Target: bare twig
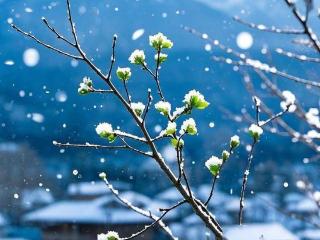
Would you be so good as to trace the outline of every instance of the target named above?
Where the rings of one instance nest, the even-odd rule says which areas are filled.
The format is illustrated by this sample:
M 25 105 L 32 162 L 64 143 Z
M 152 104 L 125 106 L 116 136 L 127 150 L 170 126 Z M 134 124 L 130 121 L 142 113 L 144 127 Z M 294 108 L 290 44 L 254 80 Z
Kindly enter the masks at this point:
M 152 100 L 151 89 L 148 89 L 148 97 L 146 106 L 143 116 L 143 120 L 142 122 L 144 123 L 146 119 L 146 117 L 149 111 Z
M 17 31 L 30 38 L 37 42 L 39 44 L 47 48 L 63 55 L 71 58 L 79 60 L 83 60 L 84 59 L 80 56 L 74 55 L 59 49 L 48 44 L 39 39 L 30 33 L 24 31 L 20 29 L 20 28 L 13 24 L 11 24 L 11 27 Z
M 297 54 L 292 52 L 286 51 L 280 48 L 277 48 L 276 51 L 277 53 L 288 57 L 291 58 L 301 61 L 309 62 L 320 63 L 320 58 L 309 57 L 309 56 Z
M 145 226 L 143 229 L 138 232 L 133 234 L 129 237 L 121 238 L 123 240 L 127 240 L 135 238 L 139 236 L 148 230 L 155 225 L 159 223 L 166 215 L 167 214 L 172 210 L 180 206 L 185 203 L 186 203 L 186 200 L 182 200 L 173 206 L 169 208 L 165 209 L 161 209 L 164 213 L 156 220 L 150 224 Z
M 306 17 L 304 18 L 299 12 L 294 2 L 290 0 L 284 0 L 287 5 L 287 6 L 291 8 L 293 14 L 303 28 L 306 35 L 313 44 L 314 48 L 316 49 L 319 54 L 320 52 L 320 43 L 317 36 L 313 31 L 309 25 L 307 24 L 308 18 Z
M 148 157 L 152 157 L 152 155 L 148 153 L 134 148 L 127 144 L 123 145 L 115 146 L 117 145 L 102 145 L 86 143 L 84 144 L 63 143 L 62 143 L 54 141 L 53 140 L 53 144 L 58 147 L 64 147 L 68 148 L 70 147 L 81 148 L 85 148 L 104 149 L 111 149 L 109 150 L 118 149 L 127 149 L 140 154 Z
M 112 52 L 110 64 L 109 69 L 107 74 L 107 78 L 110 80 L 111 79 L 111 75 L 112 71 L 115 61 L 115 49 L 117 37 L 117 35 L 115 35 L 113 36 L 112 47 Z
M 75 44 L 73 43 L 62 35 L 63 34 L 58 33 L 54 27 L 52 27 L 46 19 L 46 18 L 43 17 L 42 19 L 44 23 L 48 28 L 50 30 L 55 34 L 57 38 L 62 40 L 68 44 L 73 47 L 75 47 Z
M 117 199 L 129 208 L 136 212 L 136 213 L 140 214 L 157 222 L 164 231 L 169 235 L 171 239 L 176 240 L 178 240 L 178 238 L 174 236 L 170 228 L 157 216 L 153 214 L 152 214 L 150 210 L 148 211 L 133 205 L 133 204 L 126 199 L 122 198 L 120 195 L 118 190 L 114 189 L 114 188 L 109 182 L 105 176 L 103 179 L 103 180 L 108 188 L 114 195 Z
M 284 29 L 278 28 L 274 26 L 268 27 L 262 24 L 257 24 L 245 21 L 246 20 L 243 20 L 237 16 L 236 15 L 233 19 L 238 22 L 251 28 L 256 29 L 261 31 L 277 33 L 286 34 L 292 34 L 297 35 L 306 33 L 305 32 L 304 30 L 294 29 Z
M 238 216 L 239 221 L 239 225 L 242 225 L 243 217 L 244 200 L 247 183 L 249 174 L 250 174 L 250 170 L 253 157 L 253 151 L 255 146 L 257 142 L 254 138 L 252 142 L 250 152 L 249 152 L 247 165 L 243 175 L 243 179 L 242 184 L 240 198 L 240 203 L 239 218 Z

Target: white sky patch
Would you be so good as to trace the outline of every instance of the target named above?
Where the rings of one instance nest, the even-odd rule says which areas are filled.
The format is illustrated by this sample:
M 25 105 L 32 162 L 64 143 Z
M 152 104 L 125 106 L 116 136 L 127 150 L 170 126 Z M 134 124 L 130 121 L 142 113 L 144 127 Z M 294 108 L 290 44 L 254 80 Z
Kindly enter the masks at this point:
M 241 32 L 237 35 L 236 42 L 238 47 L 245 50 L 251 48 L 253 44 L 253 38 L 251 34 L 247 32 Z
M 145 31 L 144 29 L 137 29 L 137 30 L 133 32 L 132 36 L 132 40 L 136 40 L 143 36 L 143 35 Z
M 34 67 L 35 66 L 39 63 L 40 57 L 40 55 L 37 49 L 31 48 L 27 49 L 26 49 L 23 54 L 23 60 L 26 66 L 30 67 Z

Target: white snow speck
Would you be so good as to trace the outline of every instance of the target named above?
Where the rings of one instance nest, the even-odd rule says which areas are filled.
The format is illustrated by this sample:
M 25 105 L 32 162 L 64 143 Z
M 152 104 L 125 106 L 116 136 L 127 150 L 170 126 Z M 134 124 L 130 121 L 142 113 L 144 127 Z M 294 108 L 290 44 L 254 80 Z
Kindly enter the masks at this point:
M 85 14 L 87 10 L 85 6 L 80 6 L 78 10 L 79 14 L 81 15 Z
M 204 49 L 207 51 L 211 51 L 212 49 L 212 48 L 211 44 L 205 44 Z
M 25 95 L 25 91 L 24 90 L 20 90 L 19 92 L 19 96 L 22 97 L 26 96 Z
M 140 38 L 142 35 L 143 37 L 143 35 L 145 31 L 144 29 L 140 29 L 136 30 L 135 32 L 133 32 L 132 36 L 132 40 L 136 40 Z
M 71 62 L 71 66 L 73 67 L 77 67 L 79 63 L 76 59 L 72 59 Z
M 33 48 L 28 48 L 30 49 L 26 49 L 23 54 L 23 60 L 26 66 L 31 67 L 33 67 L 37 65 L 40 59 L 40 56 L 38 50 Z
M 13 60 L 7 60 L 3 63 L 6 65 L 11 66 L 15 64 Z
M 61 102 L 66 102 L 68 97 L 67 96 L 67 95 L 64 91 L 58 90 L 55 95 L 55 97 L 56 101 Z
M 32 115 L 28 114 L 29 119 L 31 117 L 32 120 L 37 123 L 42 123 L 44 120 L 44 116 L 42 114 L 38 113 L 34 113 L 30 114 Z
M 162 127 L 160 125 L 156 125 L 154 128 L 154 130 L 157 134 L 158 133 L 162 131 Z
M 253 44 L 253 38 L 251 34 L 247 32 L 241 32 L 237 35 L 236 42 L 238 47 L 242 49 L 246 49 L 244 50 L 251 48 Z
M 24 9 L 26 13 L 32 13 L 33 11 L 31 8 L 27 7 Z

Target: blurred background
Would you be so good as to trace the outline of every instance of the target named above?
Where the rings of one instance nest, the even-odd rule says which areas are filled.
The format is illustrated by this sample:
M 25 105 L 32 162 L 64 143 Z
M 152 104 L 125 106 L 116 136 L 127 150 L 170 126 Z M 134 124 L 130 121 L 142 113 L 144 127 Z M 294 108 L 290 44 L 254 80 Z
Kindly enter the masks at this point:
M 210 207 L 225 228 L 229 239 L 243 239 L 239 236 L 253 236 L 257 239 L 287 240 L 295 239 L 308 240 L 320 239 L 319 220 L 319 208 L 315 201 L 297 188 L 305 175 L 317 190 L 319 183 L 318 161 L 309 161 L 317 154 L 305 145 L 290 138 L 268 133 L 264 135 L 256 150 L 252 174 L 249 183 L 245 214 L 246 231 L 235 226 L 238 212 L 240 186 L 250 140 L 246 132 L 248 124 L 243 118 L 244 113 L 254 114 L 251 97 L 244 86 L 242 74 L 232 66 L 211 60 L 213 55 L 222 56 L 227 55 L 214 45 L 204 41 L 184 30 L 183 26 L 191 27 L 216 39 L 221 43 L 262 61 L 271 62 L 281 70 L 316 80 L 320 73 L 317 65 L 294 61 L 275 53 L 273 49 L 280 48 L 311 55 L 313 50 L 292 43 L 288 36 L 256 31 L 234 21 L 232 17 L 236 15 L 248 21 L 287 28 L 299 26 L 284 1 L 272 0 L 216 0 L 96 0 L 92 1 L 78 0 L 71 2 L 80 42 L 89 57 L 104 71 L 109 67 L 113 33 L 118 35 L 115 67 L 129 66 L 128 57 L 135 48 L 146 50 L 147 59 L 153 59 L 154 54 L 148 43 L 148 36 L 161 31 L 174 42 L 174 47 L 168 51 L 169 57 L 162 67 L 160 75 L 163 90 L 173 106 L 180 106 L 186 92 L 192 89 L 200 90 L 211 104 L 205 111 L 193 112 L 200 134 L 186 139 L 185 155 L 188 175 L 194 190 L 200 199 L 206 199 L 210 189 L 211 177 L 203 164 L 209 157 L 227 148 L 230 137 L 237 133 L 241 138 L 243 144 L 226 166 L 220 177 L 216 192 Z M 94 95 L 80 96 L 77 91 L 78 86 L 84 76 L 89 76 L 98 88 L 105 88 L 104 84 L 82 63 L 56 54 L 17 33 L 9 25 L 13 23 L 53 45 L 69 51 L 62 41 L 58 41 L 42 22 L 40 17 L 44 17 L 59 31 L 71 39 L 64 0 L 49 1 L 25 0 L 0 0 L 0 233 L 1 239 L 26 239 L 30 240 L 51 239 L 94 239 L 97 233 L 113 229 L 127 235 L 138 230 L 150 221 L 127 209 L 118 202 L 99 179 L 98 174 L 102 171 L 106 172 L 110 181 L 124 196 L 138 205 L 155 211 L 161 206 L 170 206 L 181 198 L 152 160 L 128 152 L 80 149 L 66 149 L 54 147 L 52 141 L 79 143 L 104 143 L 95 132 L 95 126 L 100 122 L 108 122 L 134 134 L 140 134 L 139 130 L 126 112 L 122 110 L 118 101 L 110 95 Z M 181 239 L 206 239 L 206 229 L 187 206 L 168 214 L 167 222 Z M 134 75 L 127 85 L 134 101 L 146 101 L 148 87 L 156 94 L 154 82 L 147 74 L 137 67 L 131 66 Z M 293 91 L 305 107 L 319 108 L 319 94 L 311 95 L 307 89 L 287 80 L 278 78 L 277 83 L 281 88 Z M 148 129 L 154 137 L 166 126 L 167 121 L 153 110 L 148 117 Z M 168 142 L 163 141 L 158 144 L 162 154 L 171 166 L 175 166 L 175 151 Z M 144 239 L 169 239 L 156 227 L 140 237 Z M 283 118 L 303 132 L 305 127 L 289 114 Z M 281 110 L 280 103 L 263 94 L 276 112 Z M 311 22 L 315 31 L 320 30 L 315 10 Z M 263 90 L 258 80 L 253 75 L 252 82 Z M 273 238 L 264 234 L 277 232 Z M 117 87 L 121 87 L 114 77 Z

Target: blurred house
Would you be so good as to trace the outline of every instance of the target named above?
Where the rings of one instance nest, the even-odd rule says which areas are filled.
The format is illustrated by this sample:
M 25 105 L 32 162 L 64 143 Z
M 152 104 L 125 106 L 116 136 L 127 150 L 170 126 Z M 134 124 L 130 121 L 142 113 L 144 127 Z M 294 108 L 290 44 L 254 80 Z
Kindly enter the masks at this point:
M 320 229 L 309 229 L 302 231 L 298 233 L 298 234 L 300 238 L 300 240 L 320 240 Z
M 95 198 L 110 194 L 110 190 L 109 190 L 106 185 L 103 181 L 99 181 L 97 182 L 93 181 L 91 182 L 85 182 L 73 183 L 68 186 L 67 193 L 69 198 L 82 200 L 86 200 L 95 199 Z M 127 183 L 119 181 L 115 181 L 114 185 L 115 189 L 119 190 L 120 191 L 125 191 L 130 190 L 131 186 Z
M 165 201 L 169 203 L 174 204 L 178 202 L 184 198 L 180 194 L 175 187 L 172 187 L 165 190 L 166 191 L 161 192 L 155 196 L 155 198 L 161 201 Z
M 22 209 L 25 210 L 29 210 L 39 208 L 45 206 L 54 202 L 54 199 L 51 192 L 43 188 L 35 188 L 33 189 L 26 189 L 22 191 L 21 201 Z
M 227 227 L 224 230 L 226 238 L 229 240 L 263 240 L 299 240 L 299 237 L 292 233 L 280 224 L 276 223 L 269 223 L 265 224 L 248 224 L 240 226 L 238 225 Z
M 90 240 L 95 239 L 97 233 L 104 232 L 111 230 L 120 232 L 123 236 L 127 236 L 140 230 L 147 224 L 151 223 L 150 219 L 139 214 L 128 208 L 118 201 L 112 194 L 89 200 L 78 200 L 72 199 L 59 202 L 50 205 L 44 208 L 26 214 L 23 219 L 27 224 L 40 227 L 43 232 L 43 238 L 46 240 L 60 239 L 58 240 Z M 130 191 L 121 194 L 122 197 L 128 200 L 134 205 L 155 212 L 159 207 L 168 207 L 170 206 L 162 202 L 153 203 L 151 199 L 143 195 Z M 155 234 L 157 234 L 157 228 L 147 231 L 144 235 L 145 239 L 155 239 Z M 168 215 L 168 219 L 174 220 L 175 216 L 174 212 Z
M 0 213 L 0 237 L 3 236 L 5 227 L 7 227 L 9 224 L 6 218 L 3 214 Z
M 285 209 L 287 213 L 297 217 L 294 218 L 288 223 L 291 228 L 297 230 L 302 230 L 306 229 L 311 226 L 309 225 L 311 224 L 307 222 L 319 222 L 319 214 L 320 210 L 318 206 L 315 201 L 303 195 L 294 193 L 289 193 L 285 198 Z M 307 221 L 302 220 L 307 218 Z M 301 220 L 298 219 L 303 219 Z
M 0 209 L 6 209 L 6 213 L 16 218 L 20 215 L 21 210 L 20 201 L 19 200 L 15 200 L 13 196 L 16 194 L 20 194 L 26 187 L 32 188 L 38 186 L 39 182 L 43 181 L 43 178 L 40 177 L 42 172 L 41 169 L 41 161 L 36 152 L 27 145 L 17 144 L 13 142 L 0 142 L 0 169 L 2 169 L 0 176 L 0 187 L 1 191 L 0 196 Z

